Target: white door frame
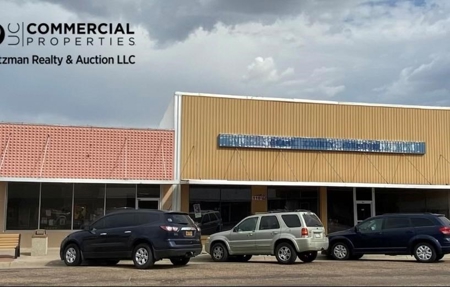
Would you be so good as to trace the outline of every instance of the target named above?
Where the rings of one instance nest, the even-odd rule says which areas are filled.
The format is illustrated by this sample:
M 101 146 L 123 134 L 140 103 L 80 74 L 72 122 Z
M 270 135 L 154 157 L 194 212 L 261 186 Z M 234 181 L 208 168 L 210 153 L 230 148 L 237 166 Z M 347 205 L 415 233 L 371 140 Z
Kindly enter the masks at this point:
M 376 215 L 375 208 L 375 188 L 371 188 L 372 194 L 372 200 L 356 200 L 356 187 L 354 187 L 353 190 L 353 200 L 354 220 L 354 225 L 357 225 L 362 220 L 358 220 L 357 213 L 357 205 L 360 204 L 370 204 L 371 212 L 371 217 Z
M 139 209 L 139 201 L 154 201 L 158 202 L 158 209 L 162 209 L 161 208 L 160 204 L 161 206 L 160 198 L 136 198 L 136 203 L 135 208 L 138 209 Z

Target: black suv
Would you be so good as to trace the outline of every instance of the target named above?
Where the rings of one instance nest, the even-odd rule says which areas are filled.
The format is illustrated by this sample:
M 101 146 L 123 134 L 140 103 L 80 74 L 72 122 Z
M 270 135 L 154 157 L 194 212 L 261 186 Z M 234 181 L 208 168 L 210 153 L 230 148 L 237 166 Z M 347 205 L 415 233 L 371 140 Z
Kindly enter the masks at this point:
M 450 254 L 450 220 L 441 214 L 423 213 L 417 214 L 386 214 L 369 218 L 354 227 L 350 229 L 329 234 L 329 248 L 327 251 L 327 255 L 334 259 L 340 260 L 355 259 L 359 259 L 365 254 L 406 255 L 414 255 L 417 261 L 422 262 L 432 262 L 439 261 L 446 254 Z
M 199 255 L 202 251 L 201 236 L 200 230 L 186 213 L 156 210 L 134 209 L 117 211 L 107 214 L 81 230 L 68 235 L 62 242 L 60 248 L 60 258 L 69 266 L 80 265 L 83 260 L 97 261 L 109 265 L 115 265 L 121 260 L 133 260 L 135 267 L 142 269 L 150 268 L 157 261 L 167 258 L 175 265 L 186 265 L 192 257 Z

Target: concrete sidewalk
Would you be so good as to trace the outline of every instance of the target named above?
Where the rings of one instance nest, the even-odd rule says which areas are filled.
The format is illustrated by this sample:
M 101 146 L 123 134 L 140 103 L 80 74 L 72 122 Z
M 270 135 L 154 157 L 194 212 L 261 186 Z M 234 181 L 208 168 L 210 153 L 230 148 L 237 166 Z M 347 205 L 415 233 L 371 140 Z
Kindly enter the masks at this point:
M 0 269 L 11 268 L 34 268 L 57 267 L 65 266 L 64 262 L 59 257 L 59 248 L 53 248 L 48 250 L 48 254 L 44 256 L 31 256 L 30 250 L 22 250 L 20 258 L 15 259 L 5 252 L 1 252 L 5 255 L 0 254 Z M 399 261 L 415 261 L 414 257 L 410 256 L 396 256 L 374 255 L 365 255 L 360 261 L 369 261 L 373 260 L 380 261 L 394 260 Z M 203 264 L 212 262 L 210 255 L 203 252 L 202 254 L 192 259 L 190 263 L 197 264 Z M 254 256 L 251 261 L 276 261 L 275 257 L 271 256 Z M 323 255 L 319 254 L 317 260 L 318 261 L 330 261 Z

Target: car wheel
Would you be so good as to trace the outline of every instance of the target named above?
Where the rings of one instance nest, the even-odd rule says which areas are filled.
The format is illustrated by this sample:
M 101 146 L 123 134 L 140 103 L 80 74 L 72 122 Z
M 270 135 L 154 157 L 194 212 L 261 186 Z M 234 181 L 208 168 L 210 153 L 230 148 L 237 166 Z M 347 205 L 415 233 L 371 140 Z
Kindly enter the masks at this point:
M 188 262 L 189 264 L 190 258 L 188 257 L 179 257 L 175 258 L 170 258 L 171 263 L 176 266 L 183 266 L 187 264 Z
M 153 266 L 154 265 L 154 261 L 152 252 L 150 246 L 147 244 L 138 244 L 140 245 L 136 246 L 133 252 L 133 256 L 132 259 L 135 267 L 139 269 L 147 269 Z
M 414 247 L 414 256 L 418 262 L 427 263 L 428 263 L 436 261 L 437 255 L 435 249 L 431 244 L 423 242 L 418 244 Z
M 333 259 L 340 260 L 348 260 L 350 256 L 350 251 L 347 244 L 342 242 L 336 242 L 331 249 L 331 255 Z
M 297 258 L 297 254 L 296 251 L 292 245 L 292 244 L 285 242 L 281 242 L 283 243 L 278 244 L 275 251 L 275 255 L 278 262 L 282 264 L 291 264 L 295 262 Z
M 70 244 L 65 248 L 64 253 L 64 263 L 68 266 L 76 266 L 80 265 L 82 261 L 81 259 L 81 255 L 79 247 L 75 244 Z
M 238 262 L 248 262 L 252 257 L 252 255 L 239 255 L 241 256 L 237 256 L 236 258 Z
M 317 257 L 318 252 L 316 251 L 310 251 L 306 252 L 302 252 L 298 254 L 299 259 L 304 262 L 307 263 L 314 261 Z
M 214 261 L 218 262 L 222 262 L 227 261 L 229 256 L 228 251 L 226 247 L 223 243 L 215 243 L 211 248 L 211 256 L 213 260 Z
M 354 254 L 356 255 L 351 255 L 350 258 L 352 260 L 358 260 L 363 257 L 364 254 Z

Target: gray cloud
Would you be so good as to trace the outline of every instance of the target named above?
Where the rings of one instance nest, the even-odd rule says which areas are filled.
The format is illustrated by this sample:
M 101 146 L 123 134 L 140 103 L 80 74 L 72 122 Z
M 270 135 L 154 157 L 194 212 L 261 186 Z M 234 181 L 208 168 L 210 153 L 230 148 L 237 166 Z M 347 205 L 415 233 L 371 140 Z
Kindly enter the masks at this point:
M 17 121 L 90 125 L 156 127 L 174 92 L 179 91 L 368 102 L 433 105 L 450 105 L 450 89 L 447 78 L 450 60 L 448 49 L 450 42 L 450 4 L 449 0 L 405 1 L 358 1 L 227 1 L 209 0 L 187 1 L 46 1 L 1 1 L 0 18 L 2 22 L 26 21 L 41 22 L 114 21 L 131 22 L 137 25 L 136 47 L 103 47 L 99 48 L 43 47 L 18 50 L 0 46 L 0 56 L 13 56 L 36 53 L 43 55 L 81 54 L 86 56 L 101 55 L 136 54 L 137 64 L 132 66 L 2 66 L 0 70 L 0 116 L 0 121 Z

